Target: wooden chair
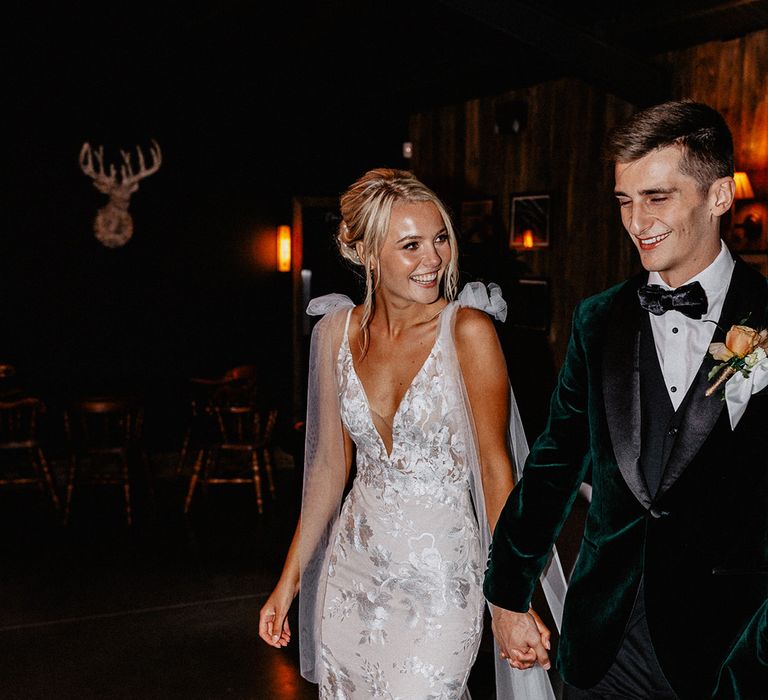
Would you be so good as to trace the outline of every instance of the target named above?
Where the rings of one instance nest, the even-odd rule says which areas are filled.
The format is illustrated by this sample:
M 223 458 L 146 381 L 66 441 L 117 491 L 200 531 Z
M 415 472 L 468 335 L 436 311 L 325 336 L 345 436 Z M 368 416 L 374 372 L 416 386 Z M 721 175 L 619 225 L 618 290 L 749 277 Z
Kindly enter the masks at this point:
M 238 365 L 229 369 L 219 378 L 191 378 L 188 385 L 189 413 L 178 461 L 175 471 L 177 477 L 186 471 L 190 454 L 196 454 L 199 450 L 216 443 L 220 434 L 219 420 L 214 413 L 215 406 L 238 406 L 253 405 L 260 408 L 264 407 L 258 382 L 258 370 L 256 365 Z
M 252 405 L 237 406 L 225 405 L 211 408 L 218 426 L 218 439 L 198 450 L 188 488 L 183 511 L 189 512 L 196 488 L 199 484 L 204 488 L 212 484 L 252 484 L 255 491 L 258 513 L 263 514 L 263 501 L 261 475 L 261 462 L 263 461 L 269 491 L 272 499 L 276 498 L 272 468 L 271 447 L 277 416 L 277 409 L 261 410 Z
M 220 402 L 220 397 L 226 382 L 220 379 L 193 378 L 189 380 L 188 391 L 189 411 L 175 474 L 178 478 L 186 469 L 189 453 L 195 454 L 206 446 L 214 441 L 218 435 L 218 426 L 213 410 L 213 406 Z
M 141 442 L 143 423 L 143 410 L 132 402 L 121 398 L 85 398 L 65 413 L 65 423 L 70 446 L 70 461 L 67 478 L 64 523 L 69 523 L 74 489 L 81 484 L 116 485 L 122 488 L 126 521 L 129 526 L 133 523 L 132 502 L 132 482 L 131 465 L 138 459 L 142 460 L 149 473 L 149 466 Z
M 59 510 L 60 504 L 53 478 L 39 438 L 39 419 L 45 408 L 43 401 L 36 397 L 26 397 L 15 400 L 0 402 L 0 454 L 2 454 L 2 469 L 0 473 L 0 486 L 13 486 L 36 485 L 43 493 L 47 491 L 55 510 Z

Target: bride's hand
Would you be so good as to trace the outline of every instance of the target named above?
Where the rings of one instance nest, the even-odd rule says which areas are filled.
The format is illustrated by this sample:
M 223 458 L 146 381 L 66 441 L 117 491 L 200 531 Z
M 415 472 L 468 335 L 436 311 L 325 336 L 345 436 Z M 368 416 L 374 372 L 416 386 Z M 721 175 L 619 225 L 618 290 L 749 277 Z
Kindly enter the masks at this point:
M 277 648 L 285 647 L 290 642 L 291 634 L 287 615 L 296 592 L 290 590 L 284 585 L 279 583 L 260 610 L 259 619 L 259 636 L 268 644 Z
M 545 625 L 540 617 L 533 608 L 529 608 L 529 613 L 533 618 L 541 637 L 541 641 L 544 647 L 547 651 L 551 651 L 551 644 L 550 640 L 551 634 L 547 626 Z

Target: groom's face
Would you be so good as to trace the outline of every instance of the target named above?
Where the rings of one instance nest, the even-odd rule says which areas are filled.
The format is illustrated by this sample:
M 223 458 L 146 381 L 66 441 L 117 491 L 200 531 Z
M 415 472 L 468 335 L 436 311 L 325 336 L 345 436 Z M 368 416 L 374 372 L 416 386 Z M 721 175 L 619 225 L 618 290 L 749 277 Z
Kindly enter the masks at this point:
M 681 172 L 679 166 L 682 151 L 674 145 L 650 153 L 640 159 L 627 163 L 617 163 L 615 167 L 615 194 L 619 202 L 623 224 L 639 252 L 645 270 L 657 271 L 669 286 L 678 287 L 709 265 L 720 251 L 717 218 L 712 216 L 712 192 L 703 192 L 694 178 Z

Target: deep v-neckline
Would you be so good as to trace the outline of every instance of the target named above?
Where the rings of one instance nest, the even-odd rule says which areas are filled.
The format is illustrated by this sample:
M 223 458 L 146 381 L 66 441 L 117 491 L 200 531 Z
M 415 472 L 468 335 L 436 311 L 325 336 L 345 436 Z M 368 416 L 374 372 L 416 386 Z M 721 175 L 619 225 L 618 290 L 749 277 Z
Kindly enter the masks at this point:
M 394 441 L 395 423 L 402 407 L 417 379 L 426 368 L 436 349 L 440 337 L 442 321 L 442 313 L 445 307 L 441 311 L 438 320 L 435 338 L 429 351 L 421 365 L 412 378 L 399 402 L 395 411 L 392 415 L 390 437 L 391 451 L 387 451 L 387 444 L 377 427 L 373 416 L 374 412 L 369 401 L 368 394 L 355 366 L 350 344 L 348 330 L 353 309 L 349 309 L 344 332 L 344 340 L 349 358 L 350 369 L 360 388 L 367 410 L 369 421 L 388 460 L 391 460 L 395 447 Z M 384 420 L 384 416 L 379 416 Z

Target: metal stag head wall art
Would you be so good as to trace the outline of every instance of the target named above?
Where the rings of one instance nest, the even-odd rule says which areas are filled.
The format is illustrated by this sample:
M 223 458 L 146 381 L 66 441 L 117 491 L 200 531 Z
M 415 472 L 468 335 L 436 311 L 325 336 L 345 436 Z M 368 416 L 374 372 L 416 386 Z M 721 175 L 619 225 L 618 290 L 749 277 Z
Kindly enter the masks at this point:
M 103 146 L 93 149 L 88 142 L 84 143 L 80 152 L 79 160 L 82 171 L 93 179 L 94 186 L 101 192 L 109 197 L 107 204 L 99 209 L 94 220 L 94 232 L 97 239 L 108 248 L 122 247 L 133 235 L 133 222 L 128 210 L 131 195 L 138 190 L 140 180 L 156 172 L 160 167 L 162 160 L 160 147 L 153 139 L 150 149 L 151 162 L 147 167 L 142 149 L 136 146 L 138 170 L 134 172 L 130 152 L 121 150 L 122 163 L 117 170 L 114 164 L 105 167 Z

